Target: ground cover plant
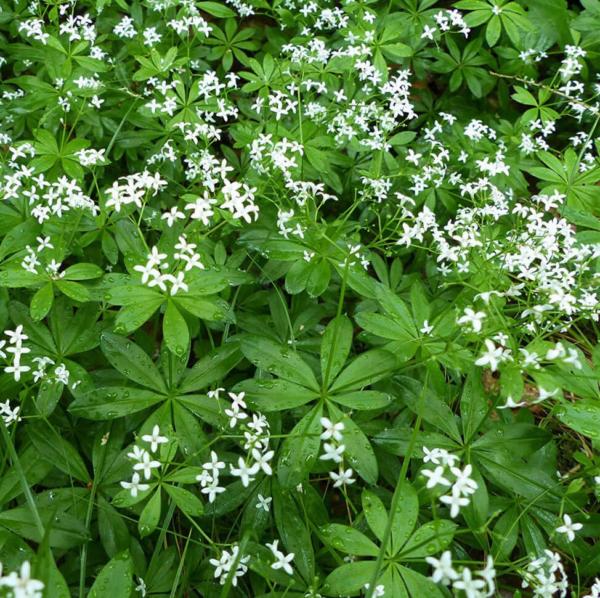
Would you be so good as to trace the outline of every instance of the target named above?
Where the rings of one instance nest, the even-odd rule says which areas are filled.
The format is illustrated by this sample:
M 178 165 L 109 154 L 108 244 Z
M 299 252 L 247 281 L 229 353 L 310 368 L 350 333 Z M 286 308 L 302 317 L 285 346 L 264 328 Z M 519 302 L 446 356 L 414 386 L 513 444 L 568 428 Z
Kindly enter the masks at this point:
M 345 0 L 86 0 L 67 2 L 0 0 L 0 563 L 0 597 L 374 597 L 600 596 L 600 388 L 599 314 L 600 198 L 599 128 L 600 0 L 526 0 Z

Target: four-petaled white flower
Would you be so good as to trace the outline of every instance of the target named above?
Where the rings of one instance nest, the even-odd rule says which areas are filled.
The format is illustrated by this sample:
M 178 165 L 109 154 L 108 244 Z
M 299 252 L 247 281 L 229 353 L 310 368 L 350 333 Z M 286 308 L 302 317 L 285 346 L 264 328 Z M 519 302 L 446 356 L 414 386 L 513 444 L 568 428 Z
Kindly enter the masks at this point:
M 135 498 L 140 490 L 142 492 L 148 490 L 149 485 L 144 483 L 140 483 L 140 476 L 136 471 L 132 477 L 132 481 L 130 482 L 123 481 L 119 484 L 125 489 L 130 490 L 131 496 Z
M 457 319 L 457 323 L 460 325 L 464 324 L 470 326 L 474 332 L 480 332 L 482 328 L 482 321 L 486 316 L 485 312 L 480 311 L 476 312 L 471 308 L 465 308 L 464 315 Z
M 451 486 L 451 482 L 446 478 L 444 476 L 445 468 L 441 465 L 432 470 L 425 469 L 420 473 L 429 479 L 428 480 L 426 486 L 429 489 L 433 488 L 438 485 Z
M 141 460 L 133 466 L 134 471 L 143 471 L 144 477 L 147 480 L 151 478 L 152 474 L 152 470 L 161 466 L 161 462 L 154 460 L 150 460 L 151 458 L 150 453 L 146 452 L 143 455 Z
M 425 561 L 432 566 L 434 570 L 431 577 L 434 583 L 441 583 L 444 585 L 448 585 L 452 581 L 458 579 L 459 575 L 453 568 L 452 558 L 450 550 L 442 553 L 439 559 L 432 557 L 426 557 Z
M 573 523 L 571 517 L 567 514 L 563 514 L 563 525 L 555 529 L 558 533 L 565 534 L 567 537 L 568 542 L 572 542 L 575 538 L 575 532 L 581 530 L 583 526 L 581 523 Z
M 158 425 L 154 425 L 153 429 L 151 434 L 147 434 L 142 436 L 142 441 L 150 443 L 150 448 L 151 452 L 156 452 L 159 444 L 168 443 L 168 438 L 160 435 L 160 429 Z
M 353 477 L 353 470 L 350 468 L 346 469 L 340 468 L 339 473 L 334 472 L 330 472 L 330 477 L 334 482 L 333 487 L 337 488 L 343 485 L 348 485 L 352 484 L 356 481 Z
M 233 476 L 240 477 L 243 486 L 248 487 L 251 481 L 255 479 L 251 477 L 259 471 L 259 467 L 256 463 L 249 467 L 248 467 L 246 463 L 242 457 L 239 457 L 238 462 L 238 467 L 234 469 L 233 465 L 230 465 L 230 471 Z
M 287 555 L 278 550 L 278 540 L 274 540 L 271 544 L 267 543 L 266 545 L 271 551 L 276 560 L 271 564 L 271 568 L 275 570 L 282 569 L 289 575 L 293 575 L 293 569 L 290 564 L 294 557 L 294 553 L 290 553 Z
M 257 501 L 256 508 L 259 509 L 263 509 L 265 512 L 269 512 L 270 508 L 270 504 L 272 501 L 272 497 L 264 497 L 260 492 L 257 496 Z
M 323 426 L 324 430 L 320 437 L 323 440 L 328 440 L 332 438 L 340 443 L 343 439 L 342 431 L 344 430 L 345 426 L 343 422 L 339 422 L 334 424 L 331 420 L 326 417 L 322 417 L 320 420 L 321 425 Z

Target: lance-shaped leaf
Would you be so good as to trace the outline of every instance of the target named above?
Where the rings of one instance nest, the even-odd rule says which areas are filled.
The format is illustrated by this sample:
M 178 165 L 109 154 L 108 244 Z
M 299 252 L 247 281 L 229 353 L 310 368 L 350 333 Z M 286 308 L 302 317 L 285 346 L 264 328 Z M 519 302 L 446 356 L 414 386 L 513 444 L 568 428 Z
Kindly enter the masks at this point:
M 125 387 L 101 387 L 88 392 L 78 398 L 71 404 L 69 411 L 75 415 L 88 419 L 97 420 L 108 420 L 126 416 L 140 411 L 165 400 L 165 396 L 148 390 Z
M 248 360 L 258 367 L 267 371 L 279 377 L 319 392 L 319 386 L 312 370 L 291 347 L 286 347 L 260 336 L 249 335 L 243 337 L 241 345 L 242 351 Z
M 113 367 L 130 380 L 148 388 L 162 392 L 166 392 L 166 387 L 162 377 L 156 366 L 147 354 L 137 345 L 128 339 L 119 335 L 104 332 L 101 337 L 101 349 L 104 354 Z

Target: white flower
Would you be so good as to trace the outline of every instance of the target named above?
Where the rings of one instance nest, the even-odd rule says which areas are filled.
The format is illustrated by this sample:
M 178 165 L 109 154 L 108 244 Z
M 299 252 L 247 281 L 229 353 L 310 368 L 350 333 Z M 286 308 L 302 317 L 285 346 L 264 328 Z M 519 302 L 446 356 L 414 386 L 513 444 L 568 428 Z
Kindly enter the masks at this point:
M 478 489 L 478 485 L 470 476 L 472 472 L 472 465 L 468 463 L 462 471 L 456 467 L 451 467 L 451 471 L 456 477 L 452 490 L 453 493 L 468 495 L 472 494 Z
M 218 494 L 225 492 L 225 488 L 218 485 L 218 481 L 214 481 L 211 484 L 206 486 L 201 489 L 201 493 L 208 495 L 209 503 L 213 503 L 216 498 Z
M 428 335 L 433 331 L 434 327 L 433 325 L 430 325 L 428 320 L 424 320 L 422 327 L 420 328 L 420 332 L 425 335 Z
M 209 563 L 215 567 L 214 578 L 220 578 L 220 584 L 224 585 L 234 564 L 237 560 L 237 565 L 231 584 L 236 587 L 238 582 L 238 577 L 243 576 L 248 570 L 247 564 L 251 556 L 239 556 L 239 546 L 235 545 L 231 548 L 231 553 L 224 551 L 223 552 L 220 559 L 210 559 Z
M 140 483 L 140 476 L 137 472 L 133 474 L 131 482 L 125 482 L 123 481 L 119 484 L 125 489 L 129 489 L 132 497 L 137 497 L 139 491 L 144 491 L 148 490 L 149 486 L 148 484 Z
M 212 450 L 210 454 L 211 458 L 210 462 L 207 462 L 202 465 L 203 469 L 211 471 L 213 476 L 218 476 L 220 470 L 225 468 L 225 463 L 219 460 L 217 453 Z M 197 480 L 198 478 L 201 476 L 197 476 Z
M 230 465 L 230 470 L 231 474 L 235 476 L 240 478 L 244 487 L 248 487 L 250 483 L 255 480 L 251 476 L 255 474 L 259 471 L 259 466 L 255 463 L 250 467 L 247 466 L 243 458 L 239 456 L 238 463 L 238 467 L 234 469 L 233 465 Z
M 146 480 L 150 479 L 152 474 L 152 470 L 161 466 L 161 462 L 154 460 L 150 461 L 150 453 L 146 452 L 143 455 L 141 460 L 133 466 L 134 471 L 142 470 Z
M 434 583 L 438 583 L 440 582 L 444 585 L 448 585 L 452 580 L 456 580 L 459 576 L 452 566 L 452 557 L 450 551 L 446 551 L 440 556 L 439 560 L 433 557 L 425 557 L 426 562 L 434 568 L 431 578 Z
M 557 533 L 566 534 L 568 542 L 572 542 L 575 538 L 575 532 L 580 530 L 584 526 L 580 523 L 573 523 L 570 516 L 567 514 L 563 514 L 563 520 L 564 524 L 556 529 Z
M 132 451 L 128 453 L 127 454 L 128 457 L 137 461 L 141 461 L 146 453 L 148 452 L 146 450 L 141 448 L 136 445 L 134 445 Z
M 269 476 L 273 474 L 272 469 L 269 462 L 274 456 L 274 451 L 270 451 L 263 453 L 259 450 L 257 448 L 253 448 L 251 452 L 252 456 L 255 461 L 255 465 L 257 468 L 257 472 L 260 470 L 264 471 L 265 474 L 269 475 Z
M 29 561 L 24 561 L 21 566 L 20 573 L 13 572 L 9 575 L 0 579 L 0 586 L 3 585 L 12 588 L 12 594 L 13 598 L 41 598 L 44 587 L 44 583 L 36 579 L 31 578 L 31 569 Z
M 382 584 L 378 584 L 374 589 L 371 595 L 371 598 L 381 598 L 385 597 L 385 586 Z M 365 590 L 369 590 L 371 584 L 367 583 L 366 582 L 364 586 Z
M 486 586 L 485 581 L 472 578 L 472 574 L 469 568 L 465 567 L 461 573 L 461 578 L 453 582 L 453 588 L 459 590 L 463 590 L 467 598 L 479 598 L 480 594 L 479 590 Z
M 270 504 L 272 501 L 272 497 L 264 497 L 259 493 L 257 497 L 257 501 L 256 508 L 258 509 L 262 509 L 266 512 L 269 512 L 270 508 Z
M 147 592 L 147 588 L 145 582 L 142 578 L 138 578 L 138 584 L 135 588 L 135 592 L 136 591 L 140 593 L 142 598 L 145 598 Z
M 236 393 L 230 392 L 228 394 L 232 401 L 232 407 L 235 409 L 244 408 L 242 409 L 248 408 L 244 400 L 245 392 Z
M 510 394 L 506 399 L 506 401 L 504 405 L 500 405 L 496 408 L 500 409 L 517 408 L 524 406 L 527 403 L 524 401 L 516 403 Z
M 453 519 L 459 514 L 460 508 L 469 505 L 469 499 L 462 497 L 458 494 L 452 494 L 440 497 L 440 501 L 450 506 L 450 515 Z
M 489 365 L 492 372 L 496 371 L 499 364 L 505 359 L 505 354 L 502 347 L 496 347 L 493 341 L 486 339 L 485 344 L 488 352 L 483 353 L 481 357 L 475 361 L 475 365 L 482 366 Z
M 463 324 L 467 324 L 471 327 L 474 332 L 480 332 L 482 328 L 482 321 L 486 316 L 485 312 L 476 312 L 470 308 L 466 308 L 464 311 L 464 315 L 457 319 L 457 322 L 459 325 Z
M 352 484 L 356 481 L 353 477 L 353 470 L 350 468 L 346 469 L 340 468 L 339 473 L 330 472 L 330 477 L 334 482 L 333 487 L 336 488 L 340 487 L 343 485 L 348 485 Z
M 343 422 L 339 422 L 334 424 L 326 417 L 322 417 L 320 420 L 321 425 L 323 426 L 324 430 L 320 437 L 323 440 L 327 440 L 331 438 L 339 442 L 341 442 L 343 438 L 342 431 L 344 430 L 345 426 Z
M 12 366 L 5 367 L 4 370 L 7 373 L 12 373 L 14 377 L 15 381 L 19 381 L 22 373 L 28 372 L 31 368 L 28 366 L 24 366 L 17 362 L 16 358 Z
M 322 460 L 331 460 L 337 463 L 342 463 L 342 456 L 345 450 L 345 445 L 334 446 L 333 444 L 328 443 L 324 443 L 323 447 L 325 454 L 321 455 L 320 458 Z
M 421 472 L 423 476 L 427 477 L 428 479 L 426 486 L 429 489 L 433 488 L 438 485 L 451 486 L 451 482 L 443 476 L 445 472 L 445 468 L 442 466 L 437 466 L 434 471 L 425 469 Z
M 152 452 L 156 452 L 159 444 L 168 443 L 168 438 L 160 435 L 160 429 L 158 425 L 154 425 L 151 435 L 143 435 L 142 440 L 151 444 L 150 448 Z
M 189 288 L 188 286 L 184 281 L 185 273 L 180 271 L 176 276 L 172 275 L 165 275 L 171 283 L 170 295 L 174 297 L 181 288 L 184 292 L 188 292 Z
M 271 544 L 267 543 L 266 545 L 272 552 L 276 560 L 271 566 L 274 570 L 282 569 L 289 575 L 293 575 L 293 569 L 290 564 L 294 557 L 294 553 L 292 553 L 285 555 L 280 551 L 278 549 L 278 540 L 274 540 Z

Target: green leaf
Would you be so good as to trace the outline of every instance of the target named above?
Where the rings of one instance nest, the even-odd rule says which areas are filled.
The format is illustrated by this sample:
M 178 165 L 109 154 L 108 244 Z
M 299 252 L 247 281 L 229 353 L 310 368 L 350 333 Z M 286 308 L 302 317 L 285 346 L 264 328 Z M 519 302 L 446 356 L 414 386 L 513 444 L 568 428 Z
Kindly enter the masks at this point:
M 234 11 L 223 4 L 217 2 L 207 1 L 196 2 L 195 6 L 201 10 L 216 17 L 221 18 L 227 18 L 236 17 L 236 13 Z
M 363 511 L 368 524 L 371 530 L 380 541 L 382 541 L 385 535 L 389 519 L 385 506 L 379 497 L 370 490 L 363 490 L 362 496 L 361 498 Z
M 509 560 L 511 554 L 518 540 L 519 534 L 519 513 L 517 508 L 513 507 L 504 512 L 497 520 L 494 526 L 492 533 L 493 543 L 491 553 L 495 561 L 498 560 Z
M 252 335 L 247 335 L 242 338 L 241 348 L 246 358 L 258 367 L 279 377 L 319 392 L 319 386 L 312 370 L 292 348 L 283 346 L 263 337 Z
M 69 406 L 69 411 L 75 415 L 86 419 L 99 420 L 106 420 L 120 418 L 145 409 L 165 400 L 165 396 L 148 390 L 117 386 L 97 388 L 80 396 Z
M 56 380 L 48 379 L 44 379 L 40 385 L 36 400 L 36 406 L 39 412 L 42 416 L 47 417 L 53 412 L 61 397 L 64 385 L 63 383 Z
M 352 324 L 348 317 L 342 315 L 331 320 L 324 331 L 321 343 L 320 360 L 324 388 L 328 386 L 329 380 L 334 379 L 343 367 L 347 359 L 351 349 L 352 344 L 353 330 Z
M 44 583 L 44 593 L 48 596 L 55 598 L 71 598 L 68 586 L 63 576 L 56 565 L 53 555 L 48 545 L 44 542 L 40 547 L 32 571 L 32 577 L 41 581 Z
M 184 375 L 179 386 L 180 392 L 185 393 L 203 390 L 222 381 L 230 370 L 234 368 L 242 358 L 238 342 L 229 342 L 222 345 L 201 359 L 189 370 Z
M 286 491 L 274 480 L 272 486 L 273 502 L 275 523 L 282 543 L 288 552 L 294 552 L 294 565 L 307 584 L 311 583 L 315 574 L 315 560 L 313 547 L 307 519 L 308 514 L 300 510 L 293 496 L 298 493 L 294 491 Z
M 360 355 L 351 362 L 339 375 L 331 386 L 330 391 L 337 394 L 365 387 L 391 375 L 397 369 L 397 364 L 395 356 L 391 353 L 382 349 L 374 349 Z
M 178 355 L 184 354 L 187 350 L 190 340 L 189 332 L 187 324 L 184 318 L 179 311 L 173 301 L 169 300 L 167 306 L 163 322 L 163 336 L 166 344 L 170 351 Z
M 125 337 L 107 332 L 103 332 L 100 344 L 102 351 L 112 366 L 127 378 L 143 386 L 159 392 L 166 392 L 166 386 L 156 366 L 147 354 L 137 345 Z
M 412 535 L 403 547 L 400 553 L 401 560 L 424 558 L 433 554 L 439 553 L 446 549 L 452 542 L 457 525 L 449 520 L 439 520 L 431 521 L 418 528 Z
M 0 286 L 4 287 L 13 288 L 36 286 L 47 281 L 47 277 L 43 275 L 29 272 L 22 269 L 14 270 L 5 270 L 0 272 Z
M 283 442 L 280 453 L 277 470 L 278 478 L 283 488 L 292 488 L 305 480 L 317 458 L 320 445 L 322 406 L 318 404 L 305 415 L 296 425 Z
M 413 49 L 409 46 L 405 44 L 401 43 L 394 43 L 392 44 L 388 44 L 381 46 L 381 50 L 384 56 L 388 59 L 395 62 L 402 63 L 405 58 L 410 58 L 414 53 Z
M 390 538 L 391 544 L 391 553 L 395 555 L 400 552 L 407 540 L 411 535 L 417 521 L 419 510 L 419 503 L 416 491 L 406 480 L 395 490 L 399 495 L 395 512 L 390 514 L 391 520 L 391 534 Z
M 33 320 L 38 321 L 44 318 L 47 314 L 52 306 L 54 295 L 52 282 L 48 282 L 37 291 L 31 299 L 30 308 L 30 313 Z
M 462 443 L 462 439 L 458 427 L 455 415 L 445 402 L 439 397 L 435 395 L 429 387 L 425 388 L 419 381 L 405 376 L 396 376 L 402 393 L 402 398 L 409 408 L 416 414 L 422 416 L 425 421 L 434 426 L 458 443 Z
M 142 510 L 138 523 L 138 529 L 141 538 L 144 538 L 153 532 L 159 524 L 161 512 L 161 493 L 160 488 L 157 488 Z
M 408 343 L 412 341 L 414 337 L 408 328 L 389 317 L 377 313 L 361 312 L 354 316 L 358 324 L 366 331 L 386 339 L 402 341 Z
M 330 417 L 333 422 L 341 422 L 344 424 L 343 437 L 343 443 L 346 447 L 344 455 L 348 458 L 349 465 L 369 484 L 376 484 L 379 474 L 377 461 L 371 445 L 367 437 L 348 414 L 343 413 L 332 404 L 328 402 L 328 409 Z
M 86 483 L 91 479 L 86 467 L 78 451 L 60 434 L 47 424 L 40 421 L 28 426 L 29 437 L 41 458 L 49 462 L 69 476 Z
M 501 21 L 499 15 L 494 15 L 488 22 L 486 28 L 486 41 L 490 47 L 494 46 L 497 42 L 500 36 L 501 32 Z
M 411 597 L 416 596 L 426 596 L 429 598 L 442 598 L 446 595 L 436 586 L 431 579 L 407 567 L 399 566 L 398 569 L 407 590 L 407 595 Z
M 600 440 L 600 402 L 589 399 L 584 399 L 569 403 L 563 403 L 555 409 L 554 413 L 561 422 L 573 430 L 596 441 Z
M 89 290 L 81 284 L 63 279 L 59 279 L 54 282 L 56 286 L 63 294 L 72 299 L 79 302 L 87 302 L 90 298 Z
M 178 508 L 190 517 L 198 517 L 202 515 L 204 511 L 203 503 L 198 497 L 189 491 L 179 487 L 167 484 L 163 485 L 167 492 L 175 502 Z
M 489 412 L 489 408 L 483 386 L 481 373 L 477 368 L 473 368 L 465 380 L 460 404 L 461 414 L 461 420 L 465 442 L 469 442 L 482 424 Z
M 324 543 L 328 544 L 333 548 L 342 552 L 358 556 L 372 556 L 377 557 L 379 549 L 369 538 L 359 531 L 346 525 L 334 524 L 330 524 L 320 529 Z
M 102 276 L 104 272 L 99 266 L 89 263 L 77 263 L 67 268 L 63 274 L 63 279 L 74 281 L 83 280 L 88 280 L 98 278 Z
M 339 394 L 329 394 L 327 398 L 341 405 L 357 410 L 371 410 L 384 408 L 390 405 L 393 400 L 392 396 L 383 392 L 367 390 L 362 390 Z
M 139 303 L 125 306 L 118 314 L 115 320 L 115 332 L 125 334 L 129 334 L 144 324 L 156 311 L 162 304 L 164 300 L 161 295 L 154 294 L 149 297 L 140 296 Z
M 356 595 L 359 591 L 364 589 L 365 584 L 370 583 L 376 571 L 376 561 L 368 560 L 348 563 L 340 566 L 327 576 L 324 582 L 323 591 L 329 596 L 339 596 Z
M 0 261 L 9 255 L 23 249 L 29 244 L 35 243 L 36 237 L 40 234 L 41 226 L 32 218 L 16 225 L 7 232 L 0 243 Z M 21 270 L 22 272 L 31 273 Z
M 235 392 L 244 391 L 246 394 L 246 398 L 258 411 L 265 412 L 280 411 L 295 408 L 305 404 L 319 397 L 319 393 L 287 381 L 279 379 L 250 379 L 239 383 L 235 388 Z
M 134 588 L 133 579 L 133 562 L 127 550 L 114 557 L 103 567 L 91 588 L 88 594 L 88 598 L 122 598 L 130 598 Z
M 306 284 L 306 289 L 309 296 L 314 297 L 320 297 L 328 288 L 331 276 L 331 269 L 327 260 L 323 259 L 312 263 L 311 261 L 311 266 Z

